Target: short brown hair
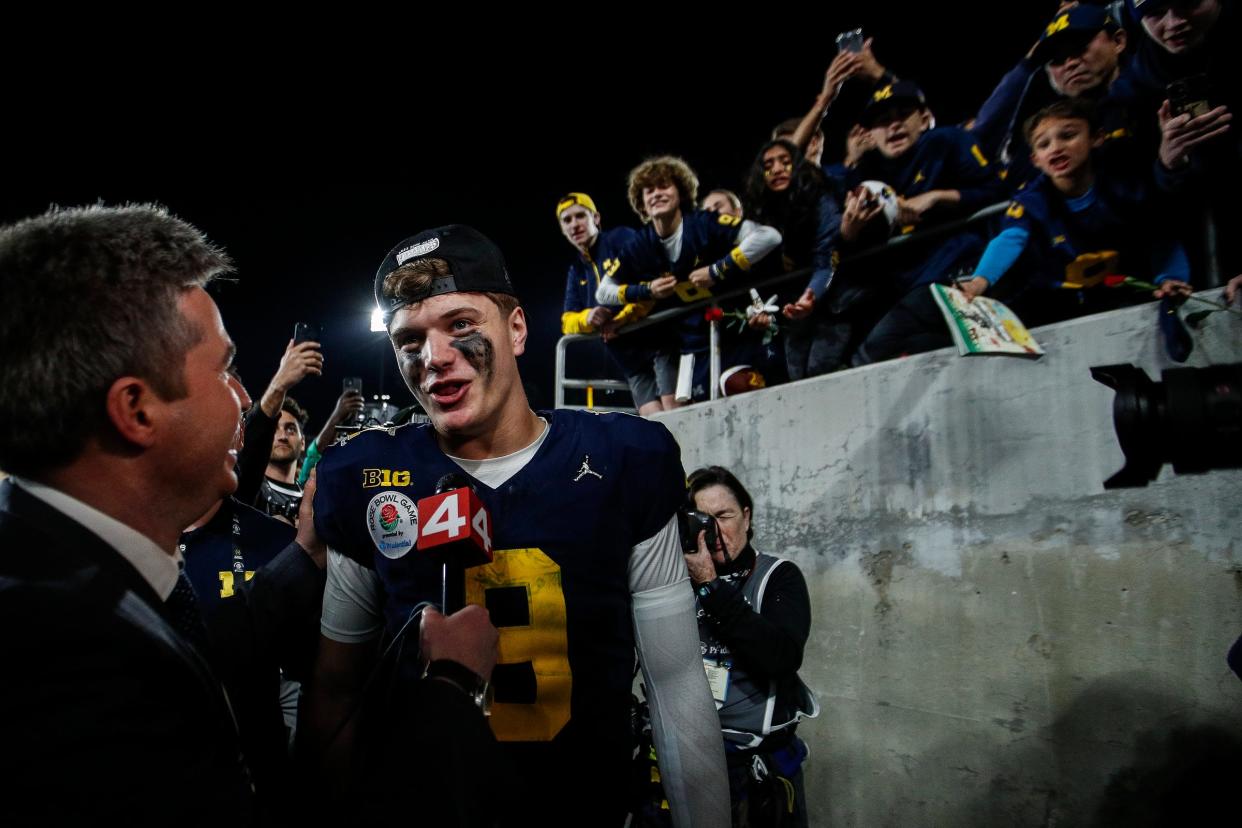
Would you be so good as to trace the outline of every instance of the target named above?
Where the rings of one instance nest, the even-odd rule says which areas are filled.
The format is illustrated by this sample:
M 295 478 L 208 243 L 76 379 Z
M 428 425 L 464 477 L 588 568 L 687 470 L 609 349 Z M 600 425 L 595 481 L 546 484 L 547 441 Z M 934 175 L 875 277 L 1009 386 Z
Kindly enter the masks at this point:
M 142 377 L 164 400 L 182 399 L 187 393 L 183 368 L 186 354 L 206 333 L 187 320 L 178 306 L 187 289 L 204 286 L 218 274 L 232 270 L 228 257 L 193 227 L 155 204 L 118 207 L 93 206 L 65 209 L 54 207 L 44 214 L 0 229 L 0 423 L 0 465 L 11 473 L 33 477 L 70 463 L 79 456 L 89 438 L 106 427 L 106 396 L 115 379 L 126 376 Z
M 1023 134 L 1030 147 L 1034 131 L 1043 121 L 1051 119 L 1072 119 L 1086 121 L 1090 132 L 1094 133 L 1097 129 L 1097 123 L 1095 107 L 1089 101 L 1079 98 L 1063 98 L 1039 110 L 1025 121 L 1023 128 Z
M 628 174 L 628 196 L 631 207 L 644 222 L 651 221 L 643 205 L 643 188 L 655 186 L 666 186 L 670 183 L 675 185 L 679 193 L 682 211 L 686 212 L 694 209 L 697 203 L 698 179 L 691 167 L 681 158 L 667 155 L 646 159 Z
M 387 274 L 384 279 L 382 291 L 385 298 L 402 300 L 405 305 L 415 304 L 425 297 L 432 281 L 436 278 L 452 275 L 449 263 L 443 259 L 430 257 L 417 259 L 399 267 Z M 498 308 L 503 319 L 507 319 L 520 304 L 518 297 L 498 292 L 483 292 Z

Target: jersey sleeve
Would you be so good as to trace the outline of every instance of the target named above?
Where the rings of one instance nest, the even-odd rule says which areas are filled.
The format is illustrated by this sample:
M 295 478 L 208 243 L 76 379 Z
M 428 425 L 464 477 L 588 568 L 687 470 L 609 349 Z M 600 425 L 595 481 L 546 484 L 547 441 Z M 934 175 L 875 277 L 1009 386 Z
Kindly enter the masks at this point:
M 366 567 L 373 567 L 372 549 L 362 544 L 354 533 L 349 530 L 348 516 L 352 514 L 356 516 L 364 513 L 365 503 L 359 501 L 355 475 L 359 472 L 356 460 L 358 446 L 352 440 L 367 439 L 367 434 L 357 434 L 350 442 L 324 455 L 317 466 L 317 489 L 314 501 L 314 516 L 316 532 L 326 545 Z
M 624 430 L 619 436 L 625 456 L 623 466 L 625 473 L 620 492 L 625 509 L 626 523 L 631 529 L 630 545 L 634 546 L 653 537 L 663 529 L 685 499 L 685 476 L 680 457 L 680 448 L 667 428 L 662 424 L 626 415 L 614 415 L 621 418 L 618 423 Z
M 1006 195 L 1004 183 L 996 166 L 992 163 L 972 136 L 963 130 L 956 137 L 955 184 L 952 188 L 960 193 L 959 207 L 962 211 L 973 212 L 991 204 L 1003 201 Z

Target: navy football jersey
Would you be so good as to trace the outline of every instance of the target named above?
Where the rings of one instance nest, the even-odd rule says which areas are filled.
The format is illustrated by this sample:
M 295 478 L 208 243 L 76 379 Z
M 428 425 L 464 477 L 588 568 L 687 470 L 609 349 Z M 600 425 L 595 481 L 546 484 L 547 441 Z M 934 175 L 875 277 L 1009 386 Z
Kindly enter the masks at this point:
M 628 759 L 630 691 L 635 661 L 628 578 L 630 548 L 660 532 L 684 498 L 685 484 L 678 446 L 665 426 L 632 416 L 559 410 L 542 413 L 551 429 L 532 460 L 496 490 L 475 479 L 471 484 L 490 514 L 494 561 L 466 571 L 466 601 L 485 606 L 500 632 L 499 657 L 492 679 L 495 695 L 490 723 L 498 739 L 507 742 L 566 741 L 596 754 L 608 743 Z M 439 602 L 441 571 L 414 548 L 420 525 L 435 516 L 418 514 L 417 502 L 433 494 L 437 481 L 448 472 L 470 476 L 440 450 L 430 425 L 364 431 L 326 454 L 320 463 L 315 509 L 316 529 L 330 547 L 378 573 L 383 586 L 383 610 L 388 634 L 396 634 L 420 601 Z
M 294 528 L 232 498 L 226 498 L 214 516 L 205 525 L 181 534 L 180 548 L 185 560 L 185 570 L 205 614 L 209 615 L 219 601 L 232 597 L 241 586 L 243 580 L 249 581 L 257 570 L 270 562 L 294 540 L 296 533 Z

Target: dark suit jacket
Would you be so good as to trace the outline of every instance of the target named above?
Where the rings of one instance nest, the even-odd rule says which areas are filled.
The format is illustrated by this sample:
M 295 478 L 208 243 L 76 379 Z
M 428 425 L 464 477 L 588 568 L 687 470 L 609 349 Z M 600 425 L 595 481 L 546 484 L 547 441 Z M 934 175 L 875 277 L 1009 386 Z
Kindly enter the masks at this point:
M 0 665 L 0 708 L 6 715 L 6 734 L 0 742 L 0 824 L 245 824 L 250 821 L 251 791 L 228 701 L 207 663 L 175 633 L 161 615 L 162 601 L 132 566 L 89 530 L 7 481 L 0 483 Z

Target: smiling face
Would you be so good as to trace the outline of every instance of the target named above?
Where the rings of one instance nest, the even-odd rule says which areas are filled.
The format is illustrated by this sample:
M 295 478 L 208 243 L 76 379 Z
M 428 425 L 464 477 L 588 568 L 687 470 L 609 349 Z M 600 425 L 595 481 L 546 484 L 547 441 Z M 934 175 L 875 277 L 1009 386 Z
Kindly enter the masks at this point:
M 762 163 L 765 182 L 768 189 L 774 192 L 782 192 L 788 189 L 791 181 L 793 164 L 791 154 L 785 147 L 778 145 L 770 148 L 763 153 Z
M 1038 122 L 1031 132 L 1032 161 L 1037 168 L 1054 181 L 1068 181 L 1079 175 L 1089 162 L 1093 141 L 1088 121 L 1076 118 L 1048 117 Z
M 678 211 L 680 207 L 680 196 L 677 186 L 671 181 L 642 187 L 642 202 L 647 216 L 652 219 L 663 219 L 673 217 Z
M 1154 41 L 1171 54 L 1179 54 L 1199 46 L 1220 15 L 1221 8 L 1219 0 L 1175 0 L 1154 14 L 1142 16 L 1142 26 Z
M 526 324 L 523 311 L 519 306 L 505 319 L 492 299 L 481 293 L 446 293 L 397 309 L 388 329 L 404 379 L 429 416 L 437 432 L 454 440 L 482 437 L 498 428 L 507 402 L 520 399 L 522 408 L 526 408 L 515 358 L 524 351 Z
M 202 337 L 186 354 L 184 362 L 185 397 L 168 402 L 167 430 L 161 436 L 159 465 L 167 477 L 177 481 L 179 496 L 196 505 L 189 510 L 200 515 L 213 503 L 236 490 L 237 479 L 235 470 L 243 404 L 250 401 L 231 368 L 235 348 L 225 329 L 214 300 L 199 287 L 186 290 L 178 305 L 187 322 L 202 332 Z
M 595 213 L 580 205 L 575 205 L 564 210 L 561 214 L 559 219 L 562 233 L 570 243 L 582 250 L 588 249 L 598 235 L 600 219 L 599 214 Z
M 1118 74 L 1120 57 L 1125 48 L 1126 38 L 1124 30 L 1112 33 L 1102 30 L 1089 37 L 1068 36 L 1056 48 L 1046 64 L 1046 69 L 1054 87 L 1067 96 L 1074 97 L 1104 89 Z
M 931 119 L 930 110 L 910 105 L 900 105 L 883 112 L 874 118 L 869 130 L 875 147 L 887 158 L 897 158 L 912 148 L 920 136 L 930 127 Z

